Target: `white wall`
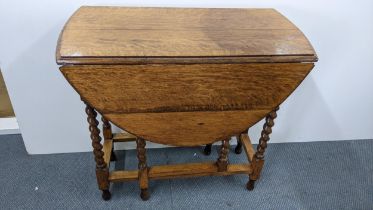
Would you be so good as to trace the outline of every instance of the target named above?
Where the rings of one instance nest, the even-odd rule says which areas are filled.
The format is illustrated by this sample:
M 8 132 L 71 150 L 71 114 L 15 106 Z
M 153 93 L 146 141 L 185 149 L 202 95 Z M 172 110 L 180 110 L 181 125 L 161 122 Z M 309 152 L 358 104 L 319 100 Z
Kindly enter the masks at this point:
M 59 32 L 70 15 L 81 5 L 99 5 L 108 4 L 132 6 L 171 6 L 194 7 L 272 7 L 278 9 L 301 29 L 311 41 L 317 52 L 320 60 L 313 71 L 288 100 L 282 105 L 272 138 L 273 142 L 313 141 L 326 140 L 373 139 L 373 1 L 369 0 L 346 1 L 340 0 L 315 0 L 311 1 L 245 0 L 202 0 L 124 1 L 42 0 L 27 1 L 0 0 L 0 63 L 27 149 L 30 154 L 91 151 L 84 107 L 78 96 L 64 79 L 55 62 L 55 48 Z M 259 135 L 261 124 L 254 127 L 250 135 L 256 139 Z

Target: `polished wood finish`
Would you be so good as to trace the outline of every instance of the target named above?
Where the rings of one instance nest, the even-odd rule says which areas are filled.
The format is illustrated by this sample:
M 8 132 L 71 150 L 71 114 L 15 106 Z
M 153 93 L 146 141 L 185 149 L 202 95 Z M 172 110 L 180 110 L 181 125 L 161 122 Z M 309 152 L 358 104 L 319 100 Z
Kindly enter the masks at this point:
M 139 171 L 137 170 L 117 170 L 110 172 L 109 179 L 110 182 L 115 182 L 132 181 L 137 181 L 139 176 Z
M 253 190 L 263 168 L 265 152 L 278 107 L 297 87 L 312 69 L 317 57 L 311 45 L 301 31 L 282 15 L 273 9 L 218 9 L 164 8 L 88 7 L 82 7 L 69 19 L 60 36 L 56 52 L 56 59 L 64 76 L 87 104 L 86 108 L 96 164 L 96 177 L 104 200 L 110 199 L 111 195 L 109 189 L 110 182 L 138 180 L 143 201 L 149 199 L 149 180 L 182 177 L 246 174 L 250 177 L 246 186 L 248 190 Z M 148 167 L 146 161 L 146 141 L 176 146 L 205 146 L 204 153 L 210 155 L 212 142 L 222 141 L 222 145 L 216 162 L 153 166 Z M 110 160 L 115 160 L 113 146 L 116 142 L 129 142 L 136 141 L 137 146 L 138 170 L 109 171 Z M 229 164 L 228 158 L 229 148 L 229 139 L 233 136 L 238 137 L 235 153 L 240 154 L 243 147 L 249 163 L 239 164 Z M 247 133 L 248 129 L 265 117 L 266 119 L 256 152 Z M 104 143 L 101 144 L 96 111 L 102 115 Z M 124 133 L 112 134 L 111 123 L 122 129 Z
M 276 107 L 275 110 L 272 111 L 266 116 L 265 123 L 263 126 L 263 131 L 262 129 L 260 140 L 259 138 L 259 143 L 257 147 L 257 152 L 255 153 L 255 157 L 259 160 L 264 159 L 264 153 L 267 146 L 267 142 L 268 142 L 270 138 L 269 136 L 272 132 L 272 128 L 274 125 L 274 120 L 277 116 L 277 113 L 276 113 L 279 109 L 279 107 Z
M 219 139 L 224 139 L 238 134 L 252 126 L 280 103 L 294 90 L 314 66 L 309 63 L 289 63 L 287 64 L 268 64 L 174 65 L 137 65 L 125 66 L 121 65 L 73 66 L 65 66 L 60 68 L 68 80 L 84 99 L 88 101 L 108 119 L 119 127 L 135 135 L 153 142 L 178 146 L 193 146 L 211 143 Z M 111 98 L 109 103 L 107 97 Z M 185 136 L 184 133 L 191 133 Z
M 247 133 L 242 133 L 244 134 L 240 134 L 239 138 L 241 143 L 243 146 L 249 162 L 252 162 L 253 160 L 254 154 L 255 156 L 255 151 L 251 143 L 251 141 Z
M 317 60 L 314 50 L 307 39 L 297 27 L 274 9 L 248 9 L 174 8 L 137 8 L 115 7 L 81 7 L 69 20 L 61 34 L 57 52 L 57 63 L 62 64 L 110 64 L 115 63 L 128 64 L 151 63 L 181 63 L 200 62 L 209 63 L 223 59 L 224 63 L 233 62 L 238 59 L 242 62 L 268 62 L 274 60 L 282 60 L 282 62 L 298 62 L 306 60 L 313 62 Z
M 101 117 L 103 129 L 103 133 L 104 139 L 111 139 L 113 138 L 112 134 L 113 135 L 112 133 L 111 126 L 110 122 L 104 117 Z
M 117 133 L 113 134 L 113 141 L 116 142 L 129 142 L 136 141 L 137 137 L 133 135 L 126 132 L 122 132 L 124 133 Z
M 63 66 L 59 69 L 83 99 L 87 101 L 112 122 L 113 120 L 105 115 L 110 114 L 141 113 L 181 112 L 200 111 L 267 110 L 267 113 L 283 102 L 313 68 L 313 63 L 267 63 L 263 64 L 210 64 L 176 65 L 172 64 L 164 65 L 75 65 Z
M 87 120 L 89 124 L 89 130 L 91 134 L 90 136 L 92 141 L 92 145 L 94 149 L 93 152 L 95 157 L 96 167 L 96 173 L 97 181 L 99 189 L 103 191 L 103 192 L 102 196 L 104 200 L 109 200 L 111 196 L 109 190 L 108 192 L 109 186 L 109 179 L 108 181 L 109 173 L 108 166 L 105 161 L 104 158 L 104 152 L 102 151 L 103 147 L 100 142 L 101 142 L 100 131 L 98 127 L 98 121 L 96 120 L 97 114 L 97 112 L 90 106 L 86 103 L 86 109 L 85 109 L 87 116 Z
M 212 163 L 206 162 L 208 163 L 199 163 L 181 164 L 166 166 L 155 166 L 150 168 L 149 174 L 150 178 L 155 179 L 167 179 L 176 177 L 181 178 L 191 177 L 206 176 L 222 176 L 236 174 L 250 173 L 251 169 L 249 164 L 234 164 L 228 165 L 227 170 L 219 171 L 216 163 Z
M 181 64 L 185 65 L 194 64 L 224 64 L 257 63 L 286 63 L 315 62 L 317 59 L 317 57 L 303 56 L 291 56 L 291 60 L 286 56 L 276 56 L 254 57 L 232 57 L 228 56 L 226 57 L 166 57 L 168 58 L 158 57 L 145 58 L 137 57 L 129 57 L 124 59 L 123 57 L 114 58 L 110 58 L 110 65 L 114 64 L 123 65 L 146 64 Z M 67 60 L 61 59 L 59 64 L 64 65 L 92 65 L 109 64 L 105 58 L 97 58 L 86 57 L 76 60 L 71 58 L 67 58 Z
M 226 171 L 219 172 L 218 167 L 215 162 L 208 162 L 204 163 L 196 163 L 180 164 L 159 166 L 155 166 L 149 167 L 148 174 L 148 178 L 153 180 L 160 179 L 180 178 L 184 178 L 204 176 L 224 176 L 238 174 L 248 174 L 252 173 L 252 169 L 250 164 L 229 164 Z M 130 181 L 137 180 L 138 176 L 138 170 L 125 171 L 115 171 L 111 172 L 109 178 L 110 182 L 115 182 Z
M 248 127 L 261 119 L 267 112 L 266 110 L 257 110 L 253 111 L 244 111 L 206 112 L 175 112 L 153 113 L 114 114 L 110 114 L 104 115 L 115 124 L 123 128 L 127 131 L 147 140 L 158 143 L 176 146 L 197 146 L 215 142 L 218 139 L 223 139 L 230 138 L 232 135 L 240 133 Z
M 113 149 L 112 151 L 113 145 L 113 140 L 111 139 L 105 139 L 104 142 L 103 146 L 103 150 L 104 156 L 103 155 L 104 161 L 108 167 L 110 166 L 110 162 L 112 159 L 112 155 Z
M 146 156 L 145 152 L 146 152 L 145 148 L 146 144 L 145 140 L 141 138 L 137 138 L 136 142 L 137 144 L 137 148 L 138 166 L 138 176 L 141 193 L 140 196 L 143 200 L 148 200 L 150 196 L 150 195 L 148 192 L 148 168 L 146 162 Z
M 106 156 L 110 157 L 110 161 L 116 161 L 116 156 L 114 152 L 114 148 L 113 139 L 112 141 L 113 136 L 110 122 L 104 117 L 101 118 L 103 125 L 103 135 L 105 140 L 104 143 L 104 148 L 105 158 Z M 105 154 L 109 152 L 105 152 L 105 148 L 105 143 L 110 145 L 111 147 L 110 154 L 111 155 Z M 109 141 L 108 142 L 108 143 L 105 142 Z M 109 149 L 110 148 L 106 148 L 107 149 Z
M 274 125 L 274 120 L 277 116 L 276 112 L 280 109 L 277 107 L 267 115 L 265 120 L 265 124 L 263 125 L 263 129 L 261 133 L 261 138 L 260 136 L 258 147 L 257 145 L 257 150 L 251 161 L 253 169 L 253 173 L 249 176 L 250 178 L 248 183 L 247 184 L 247 189 L 249 190 L 253 190 L 254 188 L 255 181 L 260 178 L 260 174 L 264 164 L 264 153 L 267 146 L 267 142 L 268 142 L 270 138 L 269 136 L 272 132 L 272 128 Z
M 229 144 L 229 140 L 223 140 L 222 143 L 220 150 L 219 157 L 216 163 L 218 167 L 218 172 L 222 172 L 227 170 L 228 162 Z

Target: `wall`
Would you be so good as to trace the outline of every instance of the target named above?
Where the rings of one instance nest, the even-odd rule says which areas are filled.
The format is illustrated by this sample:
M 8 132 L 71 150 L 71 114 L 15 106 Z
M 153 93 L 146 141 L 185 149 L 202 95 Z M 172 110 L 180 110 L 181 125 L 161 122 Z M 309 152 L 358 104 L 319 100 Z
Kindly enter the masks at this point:
M 192 7 L 271 7 L 276 8 L 302 29 L 316 49 L 320 60 L 314 70 L 294 93 L 281 107 L 272 138 L 274 142 L 284 142 L 359 139 L 373 138 L 373 33 L 373 1 L 367 0 L 353 1 L 331 0 L 327 1 L 257 0 L 232 0 L 228 1 L 216 0 L 197 1 L 185 0 L 175 1 L 171 0 L 157 1 L 144 0 L 140 1 L 85 1 L 81 0 L 67 1 L 62 0 L 46 1 L 39 0 L 29 1 L 0 0 L 0 63 L 11 98 L 27 150 L 31 154 L 91 151 L 84 107 L 78 96 L 63 78 L 55 62 L 55 48 L 59 32 L 71 14 L 81 5 L 94 5 L 105 4 L 135 6 L 169 6 Z M 249 134 L 256 139 L 259 135 L 261 124 L 254 127 Z

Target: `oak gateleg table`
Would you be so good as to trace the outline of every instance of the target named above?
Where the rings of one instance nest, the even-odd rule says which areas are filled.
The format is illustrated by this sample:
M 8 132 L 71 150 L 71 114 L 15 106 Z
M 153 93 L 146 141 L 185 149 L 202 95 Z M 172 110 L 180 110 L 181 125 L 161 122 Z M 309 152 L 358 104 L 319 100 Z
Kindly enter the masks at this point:
M 298 28 L 274 9 L 152 8 L 106 7 L 90 7 L 84 6 L 75 12 L 66 24 L 59 38 L 56 54 L 57 63 L 61 65 L 60 70 L 85 103 L 96 166 L 97 183 L 104 200 L 109 200 L 111 196 L 109 189 L 111 182 L 138 180 L 141 191 L 141 198 L 146 201 L 149 197 L 148 185 L 149 179 L 166 179 L 178 177 L 188 177 L 241 174 L 248 174 L 247 190 L 253 190 L 255 181 L 259 178 L 264 162 L 264 154 L 279 106 L 297 87 L 312 69 L 317 59 L 315 52 L 308 40 Z M 146 162 L 146 141 L 168 145 L 188 147 L 206 145 L 204 152 L 208 155 L 211 151 L 211 144 L 217 141 L 223 142 L 216 162 L 192 163 L 173 165 L 148 166 Z M 114 142 L 137 141 L 138 170 L 109 171 L 109 164 L 116 159 L 113 149 Z M 228 164 L 229 141 L 232 136 L 236 136 L 238 140 L 234 153 L 240 154 L 243 146 L 249 163 Z M 254 150 L 247 130 L 263 118 L 265 122 L 257 148 Z M 98 126 L 97 113 L 101 113 L 103 125 L 103 144 Z M 111 133 L 111 123 L 123 129 L 124 133 Z

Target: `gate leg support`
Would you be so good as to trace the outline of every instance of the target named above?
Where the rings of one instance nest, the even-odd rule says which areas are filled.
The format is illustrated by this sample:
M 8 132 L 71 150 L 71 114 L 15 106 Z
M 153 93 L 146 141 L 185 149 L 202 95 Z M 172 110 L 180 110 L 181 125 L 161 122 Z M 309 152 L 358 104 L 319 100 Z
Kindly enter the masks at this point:
M 113 137 L 111 126 L 110 122 L 109 122 L 103 115 L 101 119 L 103 123 L 103 135 L 105 140 L 108 139 L 112 139 Z M 116 156 L 114 152 L 114 142 L 113 145 L 111 153 L 110 160 L 111 161 L 115 161 L 117 160 Z

